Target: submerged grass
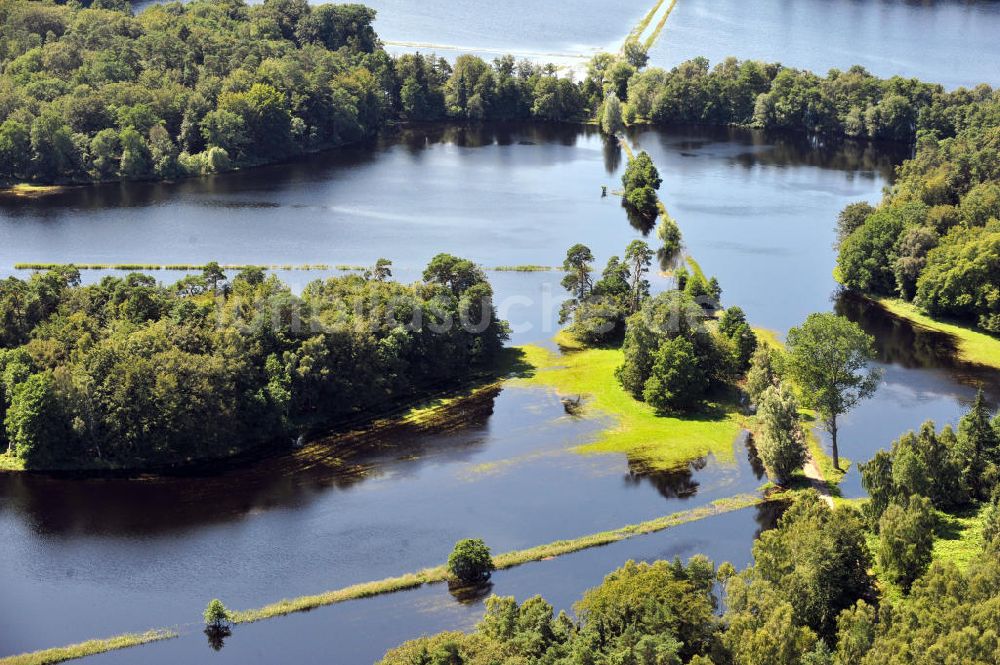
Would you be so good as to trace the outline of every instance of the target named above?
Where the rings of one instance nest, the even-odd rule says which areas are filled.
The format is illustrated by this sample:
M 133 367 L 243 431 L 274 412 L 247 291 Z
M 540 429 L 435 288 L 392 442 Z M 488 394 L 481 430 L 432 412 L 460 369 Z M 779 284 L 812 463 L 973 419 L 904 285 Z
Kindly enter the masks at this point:
M 62 647 L 51 648 L 23 654 L 0 658 L 0 665 L 46 665 L 84 657 L 100 653 L 142 645 L 152 642 L 173 638 L 179 636 L 176 632 L 169 630 L 151 630 L 146 632 L 125 634 L 105 639 L 97 639 Z
M 527 264 L 528 265 L 504 265 L 491 268 L 489 270 L 497 272 L 542 272 L 559 270 L 558 268 L 551 266 Z
M 614 422 L 599 434 L 595 441 L 578 447 L 578 451 L 586 453 L 625 453 L 651 468 L 670 469 L 710 453 L 723 460 L 733 460 L 733 442 L 743 428 L 743 420 L 735 404 L 711 404 L 701 412 L 680 417 L 658 415 L 653 407 L 636 400 L 619 385 L 614 372 L 624 359 L 621 349 L 580 348 L 570 353 L 557 354 L 538 346 L 530 345 L 521 348 L 527 362 L 536 369 L 531 376 L 520 380 L 527 384 L 551 387 L 562 395 L 581 395 L 587 398 L 584 409 L 596 415 L 608 417 Z M 572 339 L 563 334 L 555 339 L 564 348 L 571 348 Z
M 574 539 L 562 540 L 526 549 L 500 554 L 493 557 L 496 568 L 502 570 L 525 564 L 544 560 L 654 532 L 713 516 L 757 505 L 774 499 L 756 495 L 744 494 L 717 500 L 702 507 L 679 512 L 612 530 L 587 535 Z M 447 566 L 441 565 L 414 573 L 355 585 L 319 594 L 283 600 L 255 609 L 235 612 L 232 619 L 236 623 L 250 623 L 332 604 L 415 588 L 427 584 L 445 581 L 448 577 Z
M 935 319 L 924 313 L 914 305 L 898 299 L 888 298 L 879 298 L 875 301 L 892 314 L 907 321 L 916 326 L 949 335 L 955 339 L 958 349 L 960 359 L 965 362 L 1000 369 L 1000 339 L 979 331 L 970 326 Z

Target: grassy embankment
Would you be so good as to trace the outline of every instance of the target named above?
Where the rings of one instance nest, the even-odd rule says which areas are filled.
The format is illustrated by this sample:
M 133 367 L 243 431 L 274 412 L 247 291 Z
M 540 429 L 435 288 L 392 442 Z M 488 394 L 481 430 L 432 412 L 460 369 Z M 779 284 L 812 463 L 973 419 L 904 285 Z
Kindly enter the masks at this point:
M 6 188 L 0 189 L 0 196 L 8 196 L 18 198 L 36 198 L 62 191 L 64 187 L 60 185 L 39 185 L 23 183 Z
M 0 665 L 47 665 L 115 650 L 138 646 L 149 643 L 177 637 L 179 633 L 169 630 L 151 630 L 144 633 L 133 633 L 116 636 L 111 638 L 90 640 L 76 644 L 36 651 L 29 653 L 0 658 Z
M 657 0 L 653 7 L 649 10 L 635 27 L 630 32 L 626 38 L 625 43 L 632 41 L 639 41 L 663 6 L 668 0 Z M 651 48 L 659 37 L 670 14 L 676 4 L 677 0 L 669 0 L 669 4 L 655 27 L 648 37 L 643 42 L 644 47 L 647 49 Z
M 799 412 L 803 427 L 806 433 L 806 441 L 809 453 L 814 461 L 830 494 L 836 498 L 840 496 L 839 485 L 852 465 L 852 460 L 840 455 L 840 469 L 834 468 L 832 457 L 825 450 L 816 432 L 816 415 L 814 410 L 802 408 Z M 759 342 L 764 343 L 780 351 L 784 351 L 784 345 L 776 331 L 755 327 L 754 331 Z M 700 270 L 694 262 L 689 260 L 695 268 Z
M 893 315 L 906 320 L 915 326 L 949 335 L 955 340 L 960 361 L 1000 369 L 1000 339 L 976 330 L 971 326 L 935 319 L 924 313 L 916 306 L 898 299 L 888 298 L 876 298 L 876 302 Z
M 781 494 L 773 494 L 767 497 L 745 494 L 717 500 L 707 505 L 615 529 L 501 554 L 494 557 L 494 563 L 499 571 L 527 563 L 540 561 L 660 531 L 710 517 L 784 499 Z M 234 612 L 233 621 L 238 624 L 250 623 L 293 613 L 311 610 L 327 605 L 415 588 L 423 585 L 445 581 L 447 577 L 446 565 L 442 565 L 417 572 L 382 580 L 363 583 L 323 593 L 282 600 L 259 608 Z M 40 665 L 54 663 L 177 636 L 175 632 L 162 630 L 137 635 L 131 634 L 103 640 L 95 640 L 75 645 L 44 650 L 0 659 L 0 665 Z
M 25 469 L 23 460 L 18 457 L 5 453 L 0 453 L 0 472 L 23 471 Z
M 707 454 L 726 460 L 733 460 L 733 443 L 743 428 L 743 419 L 735 403 L 714 403 L 697 413 L 680 418 L 658 415 L 653 407 L 636 400 L 621 387 L 614 375 L 615 370 L 623 361 L 622 349 L 583 348 L 566 335 L 559 335 L 556 340 L 568 353 L 559 354 L 535 345 L 522 347 L 526 362 L 536 369 L 531 376 L 519 380 L 525 384 L 550 387 L 561 395 L 585 395 L 584 412 L 609 419 L 612 423 L 598 435 L 596 440 L 578 447 L 582 453 L 623 453 L 651 468 L 665 469 L 673 468 Z

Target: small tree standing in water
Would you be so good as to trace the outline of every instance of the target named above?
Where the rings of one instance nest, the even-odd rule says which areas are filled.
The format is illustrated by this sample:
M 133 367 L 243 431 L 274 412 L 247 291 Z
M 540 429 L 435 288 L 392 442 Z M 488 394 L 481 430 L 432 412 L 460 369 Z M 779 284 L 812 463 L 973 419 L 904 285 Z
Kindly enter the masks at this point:
M 228 626 L 232 618 L 230 612 L 219 599 L 212 599 L 208 605 L 203 616 L 205 621 L 206 627 L 215 628 L 222 628 Z
M 220 650 L 224 645 L 224 639 L 231 635 L 230 623 L 232 619 L 232 614 L 219 599 L 212 599 L 204 611 L 203 617 L 206 626 L 204 631 L 208 639 L 209 644 L 212 649 L 216 651 Z
M 448 559 L 448 569 L 454 581 L 465 586 L 470 586 L 482 584 L 489 580 L 492 571 L 496 569 L 489 550 L 482 539 L 464 539 L 457 542 Z

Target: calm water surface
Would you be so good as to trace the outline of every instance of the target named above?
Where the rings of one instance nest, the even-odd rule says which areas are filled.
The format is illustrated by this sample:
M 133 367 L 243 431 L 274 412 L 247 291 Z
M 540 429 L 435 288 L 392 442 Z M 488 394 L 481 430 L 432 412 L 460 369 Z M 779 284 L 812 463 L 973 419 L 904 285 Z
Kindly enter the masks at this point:
M 749 2 L 741 0 L 678 0 L 663 34 L 651 53 L 652 64 L 670 67 L 693 57 L 706 56 L 714 64 L 728 56 L 774 62 L 823 74 L 833 67 L 844 70 L 857 63 L 883 78 L 898 75 L 939 83 L 950 89 L 961 86 L 972 87 L 981 83 L 1000 85 L 1000 3 L 987 0 L 772 0 Z
M 458 537 L 482 536 L 498 552 L 636 522 L 756 488 L 762 481 L 737 441 L 733 463 L 706 458 L 675 474 L 646 474 L 623 456 L 580 456 L 571 448 L 592 439 L 603 422 L 570 418 L 551 392 L 511 386 L 470 406 L 463 426 L 445 433 L 399 431 L 325 451 L 310 468 L 284 457 L 207 479 L 69 481 L 42 477 L 0 477 L 0 587 L 17 602 L 0 604 L 0 653 L 4 654 L 122 632 L 191 622 L 212 595 L 239 609 L 439 564 Z M 615 187 L 623 167 L 621 151 L 594 134 L 562 126 L 412 129 L 369 146 L 316 156 L 306 161 L 201 180 L 72 189 L 54 197 L 0 204 L 0 269 L 10 274 L 14 261 L 96 262 L 371 263 L 378 255 L 393 259 L 398 277 L 411 280 L 436 252 L 450 251 L 486 265 L 558 264 L 570 243 L 585 242 L 602 262 L 648 230 L 631 226 L 616 198 L 600 198 L 601 184 Z M 861 199 L 876 201 L 906 150 L 850 143 L 828 144 L 743 130 L 681 127 L 633 132 L 629 139 L 652 154 L 664 177 L 662 196 L 683 230 L 687 250 L 724 285 L 724 301 L 743 305 L 753 323 L 784 332 L 811 312 L 833 309 L 833 221 L 844 204 Z M 400 639 L 473 622 L 480 608 L 455 605 L 442 589 L 433 587 L 408 594 L 354 603 L 242 630 L 219 656 L 211 656 L 200 634 L 141 652 L 173 663 L 207 656 L 267 662 L 288 651 L 343 653 L 343 662 L 367 662 Z M 861 460 L 928 417 L 953 422 L 985 376 L 952 367 L 936 341 L 866 308 L 836 305 L 878 336 L 887 379 L 876 397 L 844 420 L 844 456 Z M 704 552 L 745 564 L 757 520 L 753 511 L 743 512 L 565 559 L 600 562 L 578 575 L 575 563 L 546 562 L 498 575 L 496 591 L 520 596 L 540 591 L 563 607 L 625 559 Z M 500 305 L 519 328 L 514 343 L 545 340 L 552 335 L 560 274 L 490 273 Z M 293 271 L 284 274 L 297 289 L 315 274 Z M 654 289 L 669 286 L 667 278 L 656 277 Z
M 370 663 L 380 658 L 386 650 L 406 640 L 444 630 L 471 629 L 482 616 L 484 598 L 463 602 L 455 600 L 444 585 L 437 584 L 406 592 L 332 606 L 237 628 L 219 653 L 211 651 L 203 634 L 196 628 L 187 629 L 181 638 L 142 648 L 142 662 L 147 665 L 173 665 L 177 663 L 252 663 L 266 665 L 278 662 L 311 663 Z M 496 573 L 489 592 L 522 600 L 539 594 L 558 610 L 570 611 L 585 589 L 598 585 L 604 575 L 628 560 L 651 561 L 704 554 L 717 563 L 728 560 L 740 569 L 751 562 L 751 544 L 760 531 L 773 526 L 781 507 L 772 505 L 725 514 L 634 539 Z M 86 661 L 111 665 L 134 662 L 135 652 L 112 652 Z

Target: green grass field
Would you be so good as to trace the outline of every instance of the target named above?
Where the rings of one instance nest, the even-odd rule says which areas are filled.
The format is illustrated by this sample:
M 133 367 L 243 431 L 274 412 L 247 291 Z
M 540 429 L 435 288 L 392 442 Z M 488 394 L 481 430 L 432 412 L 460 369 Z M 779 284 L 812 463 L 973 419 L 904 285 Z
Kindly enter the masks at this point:
M 878 298 L 877 302 L 895 316 L 905 319 L 917 326 L 951 335 L 956 341 L 960 359 L 966 362 L 1000 369 L 1000 339 L 978 331 L 969 326 L 937 320 L 924 313 L 914 305 L 898 299 L 886 298 Z
M 983 530 L 985 522 L 984 505 L 982 507 L 954 514 L 939 513 L 939 523 L 933 553 L 934 560 L 952 562 L 964 571 L 970 564 L 984 553 Z
M 584 453 L 622 453 L 652 468 L 665 469 L 674 468 L 696 458 L 710 453 L 723 460 L 733 460 L 733 443 L 743 428 L 743 418 L 733 404 L 715 404 L 707 406 L 702 412 L 682 417 L 659 416 L 651 406 L 636 400 L 621 387 L 614 375 L 615 368 L 622 363 L 623 355 L 621 349 L 601 349 L 589 348 L 558 354 L 537 346 L 521 347 L 526 362 L 536 368 L 531 376 L 518 380 L 530 385 L 546 386 L 565 396 L 583 395 L 585 415 L 607 418 L 609 424 L 594 441 L 580 446 L 578 450 Z M 557 340 L 564 348 L 568 339 L 561 335 Z

